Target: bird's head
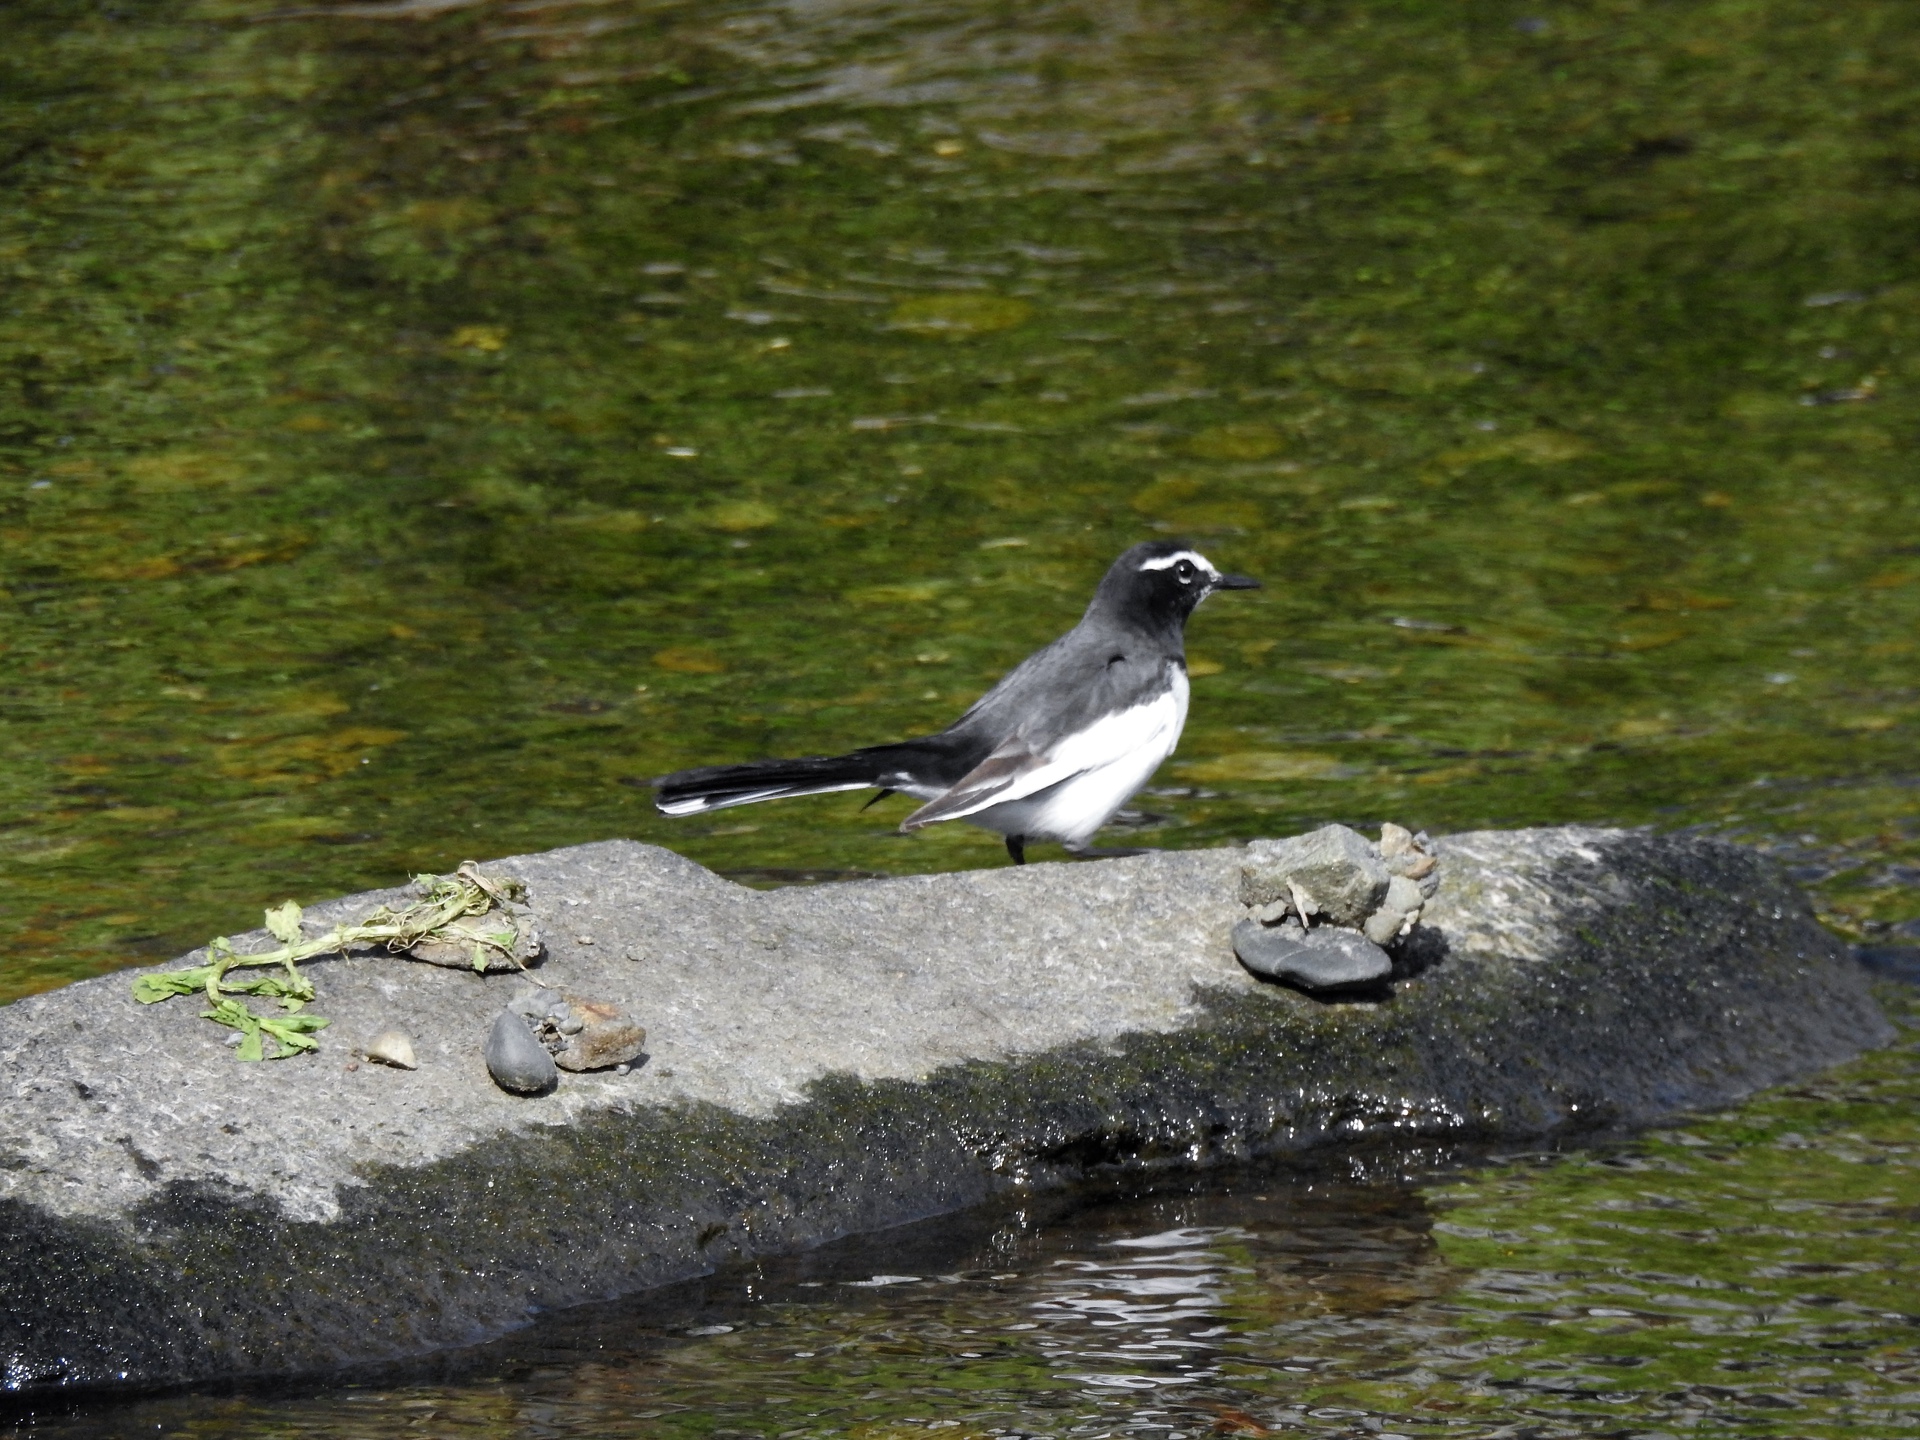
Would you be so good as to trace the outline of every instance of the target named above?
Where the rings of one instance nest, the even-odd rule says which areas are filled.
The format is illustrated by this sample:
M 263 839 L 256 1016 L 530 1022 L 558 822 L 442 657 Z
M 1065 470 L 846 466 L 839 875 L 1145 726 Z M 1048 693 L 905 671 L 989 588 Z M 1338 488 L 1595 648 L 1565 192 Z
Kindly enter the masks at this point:
M 1203 555 L 1185 541 L 1147 541 L 1129 548 L 1111 567 L 1101 583 L 1093 604 L 1109 607 L 1150 626 L 1171 625 L 1177 629 L 1207 596 L 1219 590 L 1258 589 L 1261 583 L 1249 577 L 1222 573 Z

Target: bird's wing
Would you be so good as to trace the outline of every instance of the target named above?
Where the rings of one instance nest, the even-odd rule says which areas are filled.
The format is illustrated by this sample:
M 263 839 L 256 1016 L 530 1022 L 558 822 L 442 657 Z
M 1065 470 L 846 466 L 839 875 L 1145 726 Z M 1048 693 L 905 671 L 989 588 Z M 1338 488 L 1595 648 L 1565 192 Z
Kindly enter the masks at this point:
M 1163 690 L 1151 699 L 1108 712 L 1080 730 L 1038 745 L 1027 734 L 1015 733 L 944 793 L 911 814 L 900 826 L 905 832 L 941 821 L 962 818 L 998 804 L 1029 797 L 1076 777 L 1157 749 L 1161 757 L 1170 752 L 1180 732 L 1185 714 L 1184 684 Z
M 1097 683 L 1099 667 L 1079 652 L 1085 649 L 1076 629 L 1033 654 L 1005 676 L 939 738 L 972 739 L 986 753 L 980 761 L 902 823 L 903 832 L 941 821 L 959 818 L 1001 801 L 1023 798 L 1077 772 L 1054 764 L 1055 737 L 1049 724 L 1064 719 L 1061 696 L 1045 692 L 1062 688 L 1068 695 Z
M 941 795 L 921 807 L 902 822 L 901 831 L 912 831 L 940 821 L 960 818 L 997 803 L 1024 797 L 1068 777 L 1071 771 L 1061 771 L 1016 739 L 992 754 Z

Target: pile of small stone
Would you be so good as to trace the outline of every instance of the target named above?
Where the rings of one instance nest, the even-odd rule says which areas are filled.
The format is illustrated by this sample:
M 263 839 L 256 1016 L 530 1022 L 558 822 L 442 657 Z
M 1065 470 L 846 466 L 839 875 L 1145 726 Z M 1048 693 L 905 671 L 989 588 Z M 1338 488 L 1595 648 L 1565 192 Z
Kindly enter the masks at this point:
M 556 1086 L 560 1069 L 577 1072 L 616 1067 L 622 1074 L 642 1054 L 647 1034 L 618 1003 L 585 999 L 536 985 L 522 990 L 496 1019 L 489 1034 L 484 1053 L 489 1072 L 500 1088 L 521 1095 L 542 1094 Z
M 1377 845 L 1345 826 L 1331 825 L 1298 837 L 1252 842 L 1242 867 L 1240 896 L 1249 913 L 1232 933 L 1237 956 L 1251 972 L 1316 991 L 1380 984 L 1391 974 L 1392 960 L 1385 948 L 1408 936 L 1439 883 L 1437 849 L 1427 836 L 1388 822 Z

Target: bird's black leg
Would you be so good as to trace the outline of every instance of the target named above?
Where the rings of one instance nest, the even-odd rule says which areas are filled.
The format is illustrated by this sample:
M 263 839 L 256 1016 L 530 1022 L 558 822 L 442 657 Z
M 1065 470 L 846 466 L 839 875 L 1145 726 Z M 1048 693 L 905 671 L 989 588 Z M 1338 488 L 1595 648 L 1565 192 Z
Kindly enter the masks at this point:
M 897 793 L 893 788 L 882 788 L 861 807 L 862 812 L 883 800 Z
M 1005 837 L 1006 848 L 1015 865 L 1022 865 L 1026 864 L 1025 849 L 1025 837 L 1021 835 L 1009 835 Z

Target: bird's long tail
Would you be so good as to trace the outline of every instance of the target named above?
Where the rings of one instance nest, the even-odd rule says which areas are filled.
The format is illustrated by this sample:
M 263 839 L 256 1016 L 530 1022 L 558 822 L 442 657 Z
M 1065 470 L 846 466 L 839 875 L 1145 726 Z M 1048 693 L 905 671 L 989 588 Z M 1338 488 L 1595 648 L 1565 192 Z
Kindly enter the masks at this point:
M 682 816 L 774 799 L 885 786 L 889 775 L 898 775 L 898 757 L 889 754 L 895 747 L 885 746 L 838 756 L 764 761 L 690 769 L 656 778 L 656 808 L 668 816 Z

